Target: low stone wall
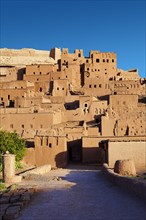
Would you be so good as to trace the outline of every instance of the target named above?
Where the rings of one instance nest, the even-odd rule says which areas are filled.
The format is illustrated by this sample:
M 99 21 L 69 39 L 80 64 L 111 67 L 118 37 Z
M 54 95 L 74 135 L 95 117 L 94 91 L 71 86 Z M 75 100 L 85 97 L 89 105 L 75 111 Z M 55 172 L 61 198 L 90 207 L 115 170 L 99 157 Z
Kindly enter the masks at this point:
M 31 198 L 36 190 L 35 188 L 20 188 L 18 189 L 12 190 L 5 192 L 0 192 L 0 220 L 11 220 L 16 218 L 19 217 L 20 213 L 24 206 L 25 206 L 30 202 Z
M 30 175 L 40 175 L 45 174 L 49 172 L 50 172 L 51 168 L 51 165 L 49 164 L 45 164 L 47 165 L 40 166 L 32 169 L 28 171 L 24 172 L 21 174 L 19 175 L 22 176 L 23 178 Z
M 141 198 L 146 202 L 146 183 L 141 182 L 133 178 L 128 177 L 119 175 L 109 168 L 107 164 L 103 164 L 102 171 L 103 173 L 107 178 L 109 180 L 115 184 L 137 196 Z

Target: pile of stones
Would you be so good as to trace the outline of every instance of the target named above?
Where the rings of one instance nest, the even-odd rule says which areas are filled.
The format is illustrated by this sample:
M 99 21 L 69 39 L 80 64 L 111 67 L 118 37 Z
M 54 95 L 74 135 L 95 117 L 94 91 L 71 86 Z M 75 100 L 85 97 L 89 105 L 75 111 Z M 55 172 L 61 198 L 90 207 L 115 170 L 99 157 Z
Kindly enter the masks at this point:
M 16 189 L 3 192 L 0 193 L 0 220 L 10 220 L 18 218 L 18 217 L 20 214 L 20 212 L 24 206 L 26 206 L 30 201 L 35 191 L 35 188 L 18 188 Z

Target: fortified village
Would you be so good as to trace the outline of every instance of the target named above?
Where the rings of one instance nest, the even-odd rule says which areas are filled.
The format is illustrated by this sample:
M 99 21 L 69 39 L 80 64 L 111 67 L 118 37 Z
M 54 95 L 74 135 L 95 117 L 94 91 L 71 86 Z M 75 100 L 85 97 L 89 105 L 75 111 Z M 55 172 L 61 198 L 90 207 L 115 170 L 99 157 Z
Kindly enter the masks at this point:
M 116 160 L 125 159 L 133 159 L 137 169 L 146 168 L 146 139 L 145 141 L 146 129 L 145 122 L 146 116 L 146 79 L 139 77 L 137 68 L 126 71 L 117 68 L 117 60 L 116 53 L 110 52 L 103 52 L 91 50 L 88 57 L 84 57 L 83 50 L 75 50 L 73 54 L 69 54 L 68 49 L 55 48 L 50 51 L 39 51 L 31 49 L 12 50 L 6 49 L 1 49 L 0 65 L 0 123 L 1 129 L 9 131 L 16 131 L 22 138 L 26 139 L 27 147 L 26 153 L 24 160 L 26 163 L 37 166 L 47 164 L 51 164 L 52 167 L 64 167 L 70 162 L 93 163 L 102 163 L 106 162 L 112 168 Z

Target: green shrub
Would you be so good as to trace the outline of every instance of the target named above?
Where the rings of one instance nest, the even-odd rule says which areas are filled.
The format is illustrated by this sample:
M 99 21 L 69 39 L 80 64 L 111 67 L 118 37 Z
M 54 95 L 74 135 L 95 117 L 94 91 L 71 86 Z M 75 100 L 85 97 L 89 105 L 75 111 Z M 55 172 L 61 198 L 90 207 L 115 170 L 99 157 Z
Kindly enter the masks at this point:
M 2 191 L 6 189 L 6 187 L 4 183 L 0 182 L 0 191 Z
M 20 161 L 15 161 L 15 169 L 17 170 L 23 168 L 23 167 Z
M 20 137 L 19 136 L 16 132 L 12 132 L 12 133 L 5 131 L 0 130 L 0 164 L 1 162 L 2 154 L 5 154 L 7 150 L 8 151 L 10 152 L 8 153 L 15 154 L 16 156 L 16 161 L 20 161 L 23 157 L 25 153 L 25 149 L 26 143 L 25 145 L 25 140 Z

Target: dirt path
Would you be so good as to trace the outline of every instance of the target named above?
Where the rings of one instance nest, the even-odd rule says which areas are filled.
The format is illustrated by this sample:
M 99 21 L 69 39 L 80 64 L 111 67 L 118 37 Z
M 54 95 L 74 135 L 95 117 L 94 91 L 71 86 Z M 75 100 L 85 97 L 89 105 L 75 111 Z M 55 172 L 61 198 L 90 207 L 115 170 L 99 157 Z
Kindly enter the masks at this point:
M 41 189 L 41 191 L 35 195 L 30 205 L 22 211 L 21 215 L 18 220 L 146 220 L 146 206 L 141 200 L 122 191 L 118 187 L 111 184 L 104 178 L 99 170 L 89 169 L 85 168 L 79 169 L 75 169 L 75 167 L 70 169 L 64 169 L 53 171 L 43 176 L 41 181 L 30 182 L 30 184 L 37 184 L 39 189 Z M 59 176 L 61 179 L 56 178 Z

